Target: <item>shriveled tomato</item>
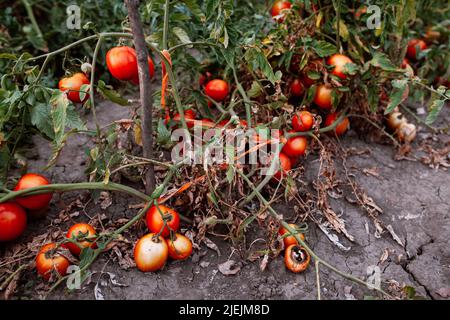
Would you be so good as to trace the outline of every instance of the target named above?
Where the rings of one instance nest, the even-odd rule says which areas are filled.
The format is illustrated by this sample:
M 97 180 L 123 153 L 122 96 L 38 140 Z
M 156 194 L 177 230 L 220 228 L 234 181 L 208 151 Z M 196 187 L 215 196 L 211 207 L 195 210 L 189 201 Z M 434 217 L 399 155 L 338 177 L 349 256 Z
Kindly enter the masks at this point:
M 290 9 L 292 5 L 289 1 L 285 1 L 281 0 L 280 1 L 276 1 L 273 5 L 271 9 L 271 16 L 274 18 L 282 14 L 282 10 Z M 280 17 L 275 21 L 282 22 L 284 19 L 284 17 Z
M 330 66 L 334 67 L 331 73 L 337 76 L 342 79 L 346 79 L 347 75 L 344 73 L 346 64 L 351 63 L 352 63 L 352 60 L 347 56 L 340 54 L 335 54 L 328 58 L 327 63 Z
M 159 237 L 154 233 L 149 233 L 138 240 L 135 246 L 134 251 L 134 259 L 137 267 L 140 271 L 145 272 L 153 272 L 159 270 L 163 268 L 167 260 L 168 256 L 168 247 L 166 241 L 163 237 L 159 236 Z
M 170 208 L 163 205 L 156 206 L 152 206 L 148 211 L 146 215 L 146 221 L 148 229 L 152 232 L 158 234 L 162 229 L 161 236 L 166 237 L 170 236 L 170 229 L 174 232 L 178 230 L 180 222 L 179 215 L 176 211 Z M 164 228 L 164 219 L 166 221 L 166 225 Z
M 14 203 L 0 203 L 0 241 L 11 241 L 16 239 L 21 236 L 25 229 L 27 224 L 27 218 L 26 213 L 24 209 L 18 205 Z
M 335 128 L 335 132 L 338 136 L 342 135 L 348 130 L 350 123 L 349 119 L 346 117 L 344 117 L 341 121 Z M 330 113 L 326 118 L 325 122 L 325 126 L 330 126 L 336 121 L 339 116 L 339 114 L 337 113 Z
M 283 153 L 292 158 L 295 158 L 300 156 L 304 154 L 306 150 L 307 146 L 307 141 L 306 137 L 302 136 L 298 136 L 288 139 L 288 140 L 283 147 L 282 150 Z M 295 133 L 295 131 L 291 131 L 288 133 Z
M 273 176 L 275 180 L 280 180 L 287 175 L 288 171 L 290 171 L 292 167 L 290 158 L 285 154 L 281 152 L 280 151 L 279 158 L 280 164 L 280 168 Z
M 89 98 L 89 94 L 86 94 L 82 102 L 80 95 L 81 87 L 84 85 L 88 85 L 90 82 L 86 75 L 80 72 L 74 74 L 71 76 L 62 78 L 59 82 L 58 86 L 61 91 L 67 92 L 67 98 L 73 102 L 78 103 L 85 102 Z
M 409 41 L 407 51 L 407 57 L 412 60 L 417 60 L 417 55 L 422 51 L 426 50 L 427 48 L 425 41 L 418 39 L 413 39 Z
M 290 86 L 290 91 L 293 96 L 297 97 L 302 96 L 305 90 L 303 85 L 300 79 L 297 78 L 293 80 Z
M 126 46 L 121 46 L 119 47 L 114 47 L 108 51 L 106 57 L 106 61 L 108 69 L 113 76 L 114 77 L 119 80 L 127 81 L 129 80 L 135 83 L 138 83 L 138 69 L 136 52 L 133 48 Z M 151 58 L 149 56 L 148 60 L 150 76 L 153 77 L 154 73 L 154 64 Z
M 306 111 L 300 111 L 293 116 L 292 121 L 292 125 L 294 130 L 298 132 L 303 132 L 311 130 L 314 123 L 314 118 L 312 114 L 310 112 Z
M 69 260 L 61 254 L 57 252 L 56 243 L 50 243 L 43 246 L 40 250 L 36 258 L 36 267 L 38 274 L 42 276 L 46 280 L 50 280 L 52 274 L 59 274 L 59 276 L 63 276 L 67 274 L 67 269 L 70 264 Z
M 73 255 L 78 256 L 80 255 L 82 248 L 88 248 L 86 247 L 96 248 L 95 240 L 91 238 L 97 234 L 94 228 L 90 225 L 86 223 L 77 223 L 70 228 L 66 234 L 66 238 L 76 240 L 77 244 L 69 242 L 64 245 L 67 247 Z
M 285 253 L 285 264 L 288 269 L 294 273 L 298 273 L 302 272 L 306 270 L 310 262 L 310 256 L 308 252 L 302 247 L 296 244 L 292 244 L 286 248 Z
M 225 100 L 228 95 L 229 91 L 229 87 L 227 82 L 223 80 L 219 79 L 215 79 L 208 82 L 205 87 L 205 94 L 209 97 L 217 102 L 221 102 L 221 101 Z
M 23 207 L 27 209 L 34 210 L 38 210 L 46 208 L 51 200 L 52 196 L 52 193 L 44 193 L 46 194 L 33 195 L 21 197 L 15 200 Z M 15 191 L 23 190 L 35 187 L 47 185 L 49 184 L 49 181 L 44 177 L 38 174 L 32 173 L 28 173 L 21 177 L 16 186 L 14 190 Z
M 178 260 L 183 260 L 187 258 L 191 255 L 192 251 L 192 243 L 189 238 L 188 238 L 183 235 L 176 233 L 173 239 L 167 239 L 168 251 L 169 256 L 173 259 Z
M 283 240 L 285 249 L 289 247 L 290 245 L 294 244 L 298 244 L 298 242 L 293 235 L 290 235 L 283 238 Z M 289 235 L 289 231 L 282 226 L 281 226 L 279 230 L 279 235 L 282 236 L 286 234 L 287 232 Z M 305 241 L 305 237 L 303 233 L 298 233 L 298 235 L 301 239 L 301 240 Z M 294 229 L 298 229 L 297 225 L 293 224 L 289 224 L 290 227 Z
M 333 89 L 324 84 L 317 86 L 313 102 L 318 106 L 323 109 L 331 109 L 332 105 L 332 95 Z

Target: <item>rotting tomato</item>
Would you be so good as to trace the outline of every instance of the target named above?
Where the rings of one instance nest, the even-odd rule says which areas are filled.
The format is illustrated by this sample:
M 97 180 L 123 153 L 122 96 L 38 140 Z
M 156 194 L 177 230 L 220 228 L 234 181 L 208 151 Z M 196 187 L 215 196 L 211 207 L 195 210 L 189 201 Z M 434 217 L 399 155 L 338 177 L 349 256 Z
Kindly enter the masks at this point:
M 229 91 L 229 87 L 227 82 L 223 80 L 219 79 L 215 79 L 208 82 L 205 87 L 205 94 L 209 97 L 217 102 L 221 102 L 221 101 L 225 100 L 228 95 Z
M 76 103 L 80 103 L 85 102 L 89 98 L 89 94 L 86 94 L 83 100 L 81 100 L 80 95 L 81 87 L 84 85 L 89 85 L 90 81 L 84 73 L 79 72 L 67 77 L 65 77 L 60 80 L 58 86 L 59 89 L 64 92 L 67 92 L 67 96 L 69 100 Z
M 328 58 L 327 63 L 330 66 L 334 67 L 331 73 L 336 76 L 337 76 L 342 79 L 346 79 L 347 75 L 343 72 L 345 71 L 345 66 L 349 63 L 353 63 L 353 62 L 348 56 L 340 54 L 335 54 Z
M 165 239 L 159 235 L 159 237 L 154 233 L 149 233 L 138 240 L 135 246 L 134 251 L 134 259 L 137 267 L 140 271 L 145 272 L 153 272 L 159 270 L 163 268 L 167 260 L 168 256 L 168 246 Z
M 281 151 L 279 155 L 280 169 L 274 174 L 273 178 L 278 181 L 280 180 L 287 175 L 288 171 L 290 171 L 292 167 L 291 161 L 289 157 L 283 153 Z
M 161 230 L 161 237 L 168 237 L 171 229 L 174 233 L 178 230 L 180 222 L 179 214 L 174 210 L 161 204 L 157 206 L 153 205 L 147 212 L 146 217 L 146 221 L 148 229 L 152 232 L 158 234 Z M 164 228 L 164 220 L 166 220 L 166 225 Z
M 271 9 L 271 15 L 276 21 L 281 22 L 284 20 L 284 17 L 278 17 L 282 12 L 284 10 L 290 9 L 292 5 L 289 1 L 287 1 L 279 0 L 274 3 Z
M 73 255 L 78 256 L 80 255 L 82 248 L 86 248 L 88 247 L 95 248 L 96 246 L 94 239 L 85 239 L 88 238 L 92 238 L 97 234 L 94 228 L 90 224 L 84 223 L 77 223 L 70 228 L 67 233 L 66 236 L 67 239 L 77 240 L 77 244 L 68 242 L 63 245 L 68 248 Z
M 292 119 L 292 123 L 293 129 L 297 132 L 303 132 L 311 130 L 313 126 L 314 122 L 314 118 L 312 114 L 308 111 L 300 111 L 294 115 Z
M 169 256 L 173 259 L 178 260 L 183 260 L 187 258 L 191 255 L 192 251 L 192 243 L 189 238 L 188 238 L 183 235 L 176 233 L 173 239 L 167 239 L 168 251 Z
M 46 281 L 50 280 L 52 274 L 56 272 L 61 276 L 65 275 L 70 264 L 69 260 L 64 256 L 57 252 L 56 243 L 50 243 L 43 246 L 40 250 L 37 256 L 35 261 L 38 274 L 42 276 Z
M 296 244 L 292 244 L 286 248 L 285 253 L 285 264 L 288 269 L 294 273 L 298 273 L 302 272 L 306 270 L 310 262 L 310 256 L 308 252 L 302 247 Z
M 330 87 L 324 84 L 317 86 L 315 93 L 314 99 L 314 103 L 322 109 L 327 109 L 325 110 L 331 109 L 332 105 L 332 95 L 333 89 Z
M 292 235 L 290 235 L 283 238 L 284 247 L 285 249 L 294 244 L 298 244 L 298 242 L 294 236 Z M 279 235 L 282 236 L 290 232 L 282 226 L 281 226 L 279 230 Z M 298 233 L 298 236 L 302 239 L 300 240 L 305 241 L 305 235 L 302 233 Z M 297 230 L 297 225 L 293 224 L 289 224 L 290 227 Z
M 304 136 L 298 136 L 290 138 L 288 140 L 283 147 L 282 150 L 283 153 L 292 158 L 296 158 L 300 156 L 304 155 L 305 152 L 307 147 L 307 138 Z M 289 133 L 295 133 L 295 131 L 289 131 Z
M 407 57 L 412 60 L 417 60 L 417 55 L 422 51 L 426 50 L 427 48 L 425 41 L 418 39 L 413 39 L 409 41 L 407 51 Z
M 14 203 L 0 203 L 0 241 L 11 241 L 16 239 L 22 235 L 26 228 L 27 222 L 27 217 L 26 213 L 24 209 L 18 205 Z
M 350 123 L 348 117 L 344 117 L 339 124 L 335 127 L 334 131 L 338 136 L 342 135 L 348 130 Z M 336 113 L 331 113 L 326 117 L 325 124 L 326 127 L 330 126 L 336 121 L 340 114 Z
M 106 61 L 108 69 L 115 79 L 125 81 L 131 81 L 136 84 L 138 83 L 138 68 L 136 52 L 133 48 L 126 46 L 121 46 L 119 47 L 115 47 L 109 50 L 106 55 Z M 149 71 L 151 78 L 154 74 L 154 64 L 151 58 L 148 57 Z
M 297 78 L 293 80 L 290 86 L 290 91 L 293 96 L 298 97 L 302 96 L 305 90 L 303 85 L 300 79 Z
M 52 193 L 44 193 L 46 194 L 33 195 L 21 197 L 15 200 L 23 207 L 27 209 L 34 210 L 38 210 L 46 208 L 50 202 L 52 197 Z M 21 177 L 16 186 L 14 191 L 18 191 L 41 186 L 48 185 L 49 181 L 41 175 L 33 173 L 28 173 Z

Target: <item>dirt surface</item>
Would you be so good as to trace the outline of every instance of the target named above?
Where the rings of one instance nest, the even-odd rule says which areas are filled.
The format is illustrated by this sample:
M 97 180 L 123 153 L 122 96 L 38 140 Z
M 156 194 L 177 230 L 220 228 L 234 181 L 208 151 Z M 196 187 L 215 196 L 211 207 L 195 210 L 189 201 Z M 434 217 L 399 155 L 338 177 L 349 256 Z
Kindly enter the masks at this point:
M 353 243 L 339 235 L 340 242 L 351 250 L 345 251 L 335 246 L 321 230 L 311 224 L 307 239 L 313 250 L 321 257 L 341 270 L 362 278 L 367 278 L 367 268 L 374 265 L 380 268 L 383 289 L 395 284 L 412 286 L 417 290 L 417 294 L 428 299 L 444 299 L 450 287 L 450 176 L 448 171 L 431 169 L 416 161 L 393 161 L 395 151 L 393 147 L 363 142 L 352 132 L 342 141 L 343 146 L 368 151 L 348 158 L 347 167 L 383 212 L 379 217 L 386 226 L 390 224 L 404 246 L 399 245 L 387 231 L 377 238 L 375 234 L 375 227 L 370 217 L 358 207 L 345 200 L 345 196 L 332 200 L 332 206 L 346 222 L 348 232 L 356 238 Z M 91 267 L 91 271 L 112 272 L 123 286 L 111 285 L 104 274 L 100 282 L 98 273 L 94 275 L 91 283 L 80 290 L 69 293 L 61 287 L 50 298 L 61 299 L 94 299 L 94 289 L 97 282 L 105 299 L 317 299 L 315 270 L 312 264 L 304 274 L 296 275 L 286 270 L 281 256 L 271 261 L 264 272 L 260 271 L 260 260 L 252 263 L 243 261 L 237 251 L 227 242 L 211 236 L 220 249 L 220 255 L 202 244 L 187 262 L 170 262 L 162 272 L 144 274 L 133 268 L 124 271 L 116 262 L 102 257 Z M 80 182 L 86 180 L 84 172 L 86 139 L 71 138 L 56 166 L 48 174 L 54 182 Z M 367 296 L 380 296 L 373 291 L 346 280 L 322 266 L 320 272 L 322 299 L 362 299 Z M 115 194 L 112 205 L 103 212 L 114 220 L 124 216 L 131 217 L 136 213 L 136 209 L 129 209 L 129 205 L 137 204 L 139 200 Z M 74 199 L 78 194 L 71 193 L 54 199 L 49 216 L 45 220 L 32 225 L 30 233 L 34 233 L 41 228 L 60 228 L 51 225 L 51 221 L 63 207 Z M 97 110 L 101 123 L 109 123 L 113 120 L 127 117 L 127 109 L 114 106 L 108 103 L 102 103 Z M 50 154 L 50 147 L 46 141 L 35 138 L 38 155 L 30 164 L 30 170 L 40 170 Z M 235 276 L 225 276 L 219 271 L 218 266 L 231 258 L 242 268 Z M 309 156 L 306 162 L 307 181 L 317 173 L 319 164 L 315 157 Z M 22 286 L 17 297 L 38 298 L 32 286 Z M 93 216 L 101 211 L 91 202 L 86 208 L 86 213 Z M 288 205 L 276 207 L 280 213 L 288 213 L 293 209 Z M 259 240 L 252 245 L 252 251 L 263 247 Z M 258 234 L 258 225 L 252 225 L 250 233 Z M 364 168 L 378 173 L 374 175 L 362 173 Z M 40 281 L 33 274 L 27 284 Z M 84 221 L 88 218 L 80 214 L 74 221 Z M 447 109 L 444 122 L 449 122 L 449 113 Z

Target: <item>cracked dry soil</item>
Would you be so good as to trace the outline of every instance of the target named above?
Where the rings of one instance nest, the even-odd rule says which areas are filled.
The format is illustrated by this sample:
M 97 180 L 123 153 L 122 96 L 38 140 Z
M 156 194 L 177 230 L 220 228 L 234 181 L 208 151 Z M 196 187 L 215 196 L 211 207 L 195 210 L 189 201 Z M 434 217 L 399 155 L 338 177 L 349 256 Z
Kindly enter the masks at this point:
M 356 240 L 352 243 L 340 235 L 340 241 L 347 247 L 351 247 L 350 251 L 343 251 L 333 245 L 323 232 L 311 224 L 307 236 L 307 241 L 318 255 L 342 270 L 362 278 L 367 278 L 367 268 L 374 265 L 380 268 L 383 287 L 387 287 L 393 279 L 401 286 L 406 285 L 414 287 L 419 295 L 429 299 L 444 299 L 441 289 L 450 288 L 450 176 L 448 171 L 431 169 L 418 162 L 393 160 L 395 152 L 394 147 L 364 142 L 350 132 L 342 141 L 343 146 L 370 151 L 348 158 L 347 167 L 368 194 L 384 212 L 379 216 L 384 225 L 391 225 L 405 246 L 400 246 L 386 231 L 377 239 L 374 225 L 369 216 L 358 207 L 343 199 L 332 199 L 331 203 L 336 212 L 341 213 L 349 232 Z M 228 242 L 212 237 L 220 250 L 220 255 L 202 244 L 188 261 L 169 263 L 162 272 L 143 274 L 134 267 L 124 271 L 117 263 L 102 257 L 91 267 L 92 271 L 112 272 L 124 286 L 107 286 L 101 288 L 105 299 L 316 299 L 316 277 L 313 264 L 300 276 L 287 271 L 281 256 L 271 261 L 263 273 L 259 268 L 259 261 L 251 263 L 244 261 Z M 55 182 L 80 182 L 86 179 L 84 173 L 86 139 L 72 137 L 56 165 L 46 174 Z M 362 299 L 366 296 L 378 296 L 375 292 L 346 280 L 322 266 L 320 270 L 322 299 Z M 129 204 L 136 204 L 139 200 L 115 194 L 112 205 L 103 212 L 113 219 L 133 216 L 136 211 L 128 208 Z M 57 228 L 61 226 L 51 226 L 51 221 L 63 207 L 75 198 L 77 194 L 71 193 L 55 199 L 47 219 L 31 226 L 28 237 L 39 233 L 40 228 Z M 99 274 L 95 274 L 93 282 L 80 290 L 69 293 L 63 288 L 56 290 L 49 298 L 58 299 L 94 299 L 94 286 Z M 98 117 L 104 125 L 118 119 L 128 117 L 128 110 L 105 102 L 98 106 Z M 34 152 L 38 153 L 30 163 L 30 170 L 39 170 L 44 166 L 50 153 L 50 147 L 46 141 L 36 138 Z M 235 276 L 226 276 L 218 271 L 218 265 L 230 258 L 241 264 L 241 269 Z M 304 162 L 307 174 L 306 181 L 318 173 L 318 160 L 310 155 Z M 32 286 L 22 286 L 16 297 L 38 298 Z M 362 174 L 362 169 L 375 167 L 378 171 L 378 176 Z M 91 216 L 102 211 L 92 203 L 86 208 Z M 258 225 L 251 225 L 248 234 L 256 239 L 258 235 Z M 283 213 L 293 212 L 292 206 L 288 204 L 276 207 Z M 443 113 L 441 121 L 449 123 L 448 107 Z M 256 241 L 251 250 L 263 249 L 263 242 Z M 27 276 L 32 283 L 40 281 L 34 274 Z M 448 143 L 448 136 L 442 136 L 444 143 Z M 84 220 L 81 214 L 75 221 Z M 381 259 L 386 249 L 389 254 Z M 290 214 L 284 214 L 288 220 Z

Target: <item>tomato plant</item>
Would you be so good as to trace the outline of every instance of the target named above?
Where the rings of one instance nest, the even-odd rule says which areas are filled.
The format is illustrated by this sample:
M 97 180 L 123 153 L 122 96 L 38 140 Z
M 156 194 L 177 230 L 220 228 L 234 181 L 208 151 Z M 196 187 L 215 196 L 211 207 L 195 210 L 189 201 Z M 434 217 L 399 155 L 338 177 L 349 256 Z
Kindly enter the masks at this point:
M 52 193 L 45 193 L 43 194 L 21 197 L 15 200 L 23 207 L 32 210 L 37 210 L 44 209 L 48 206 L 50 202 L 52 197 Z M 27 173 L 19 179 L 14 191 L 18 191 L 23 190 L 30 188 L 48 185 L 49 181 L 41 175 L 33 173 Z
M 16 239 L 22 235 L 26 228 L 27 222 L 27 218 L 26 213 L 23 208 L 18 205 L 14 203 L 0 203 L 0 241 L 11 241 Z
M 167 237 L 170 235 L 170 231 L 176 232 L 178 230 L 180 222 L 179 214 L 174 210 L 166 206 L 162 205 L 158 205 L 156 206 L 152 206 L 148 211 L 146 215 L 146 221 L 148 229 L 152 232 L 157 234 L 160 233 L 162 237 Z
M 63 276 L 65 275 L 70 264 L 69 260 L 64 256 L 58 252 L 58 248 L 55 243 L 50 243 L 43 246 L 39 251 L 37 255 L 35 260 L 37 272 L 41 276 L 46 280 L 50 280 L 53 274 L 57 274 L 59 276 Z
M 135 246 L 134 251 L 134 259 L 137 267 L 140 271 L 145 272 L 153 272 L 159 270 L 163 268 L 167 260 L 168 256 L 168 247 L 165 239 L 152 233 L 146 235 L 139 239 Z
M 86 223 L 78 223 L 72 226 L 71 226 L 66 235 L 66 238 L 74 241 L 77 243 L 68 242 L 64 244 L 70 251 L 73 255 L 78 256 L 80 255 L 82 249 L 90 247 L 96 248 L 95 239 L 93 239 L 97 234 L 94 228 L 90 225 Z
M 173 238 L 174 239 L 167 239 L 168 251 L 169 256 L 173 259 L 178 260 L 183 260 L 187 258 L 191 255 L 192 251 L 192 242 L 188 238 L 183 235 L 176 233 Z

